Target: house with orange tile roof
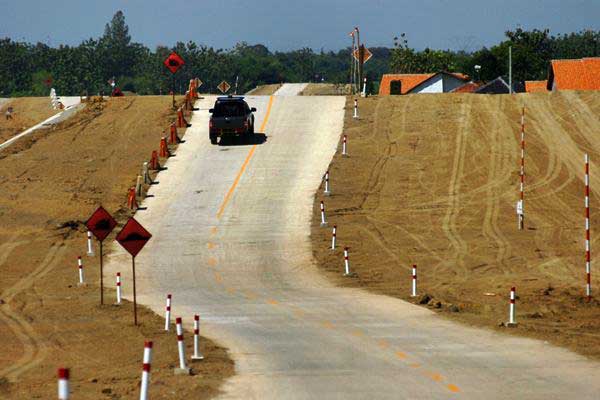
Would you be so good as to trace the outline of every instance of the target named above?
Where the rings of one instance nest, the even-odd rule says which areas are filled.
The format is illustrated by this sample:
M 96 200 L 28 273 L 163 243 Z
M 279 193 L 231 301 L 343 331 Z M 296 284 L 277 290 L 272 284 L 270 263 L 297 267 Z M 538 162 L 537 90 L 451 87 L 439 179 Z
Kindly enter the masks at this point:
M 594 57 L 592 58 L 553 60 L 551 61 L 546 89 L 553 91 L 560 90 L 600 90 L 600 57 Z
M 542 80 L 544 81 L 525 81 L 525 91 L 528 93 L 532 93 L 547 92 L 547 80 Z
M 416 74 L 384 74 L 381 81 L 379 89 L 379 95 L 422 93 L 447 93 L 463 85 L 470 80 L 468 76 L 459 73 L 440 72 L 436 73 Z

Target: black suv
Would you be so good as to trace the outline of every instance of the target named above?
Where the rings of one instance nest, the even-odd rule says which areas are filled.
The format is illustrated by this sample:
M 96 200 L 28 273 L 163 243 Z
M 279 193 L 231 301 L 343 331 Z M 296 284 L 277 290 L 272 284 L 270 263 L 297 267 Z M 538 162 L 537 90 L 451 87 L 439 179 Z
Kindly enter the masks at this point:
M 229 96 L 225 97 L 218 97 L 213 107 L 208 111 L 212 114 L 209 121 L 209 137 L 212 144 L 217 144 L 217 138 L 226 135 L 242 135 L 249 136 L 254 134 L 254 117 L 253 112 L 257 111 L 255 107 L 250 108 L 242 96 Z

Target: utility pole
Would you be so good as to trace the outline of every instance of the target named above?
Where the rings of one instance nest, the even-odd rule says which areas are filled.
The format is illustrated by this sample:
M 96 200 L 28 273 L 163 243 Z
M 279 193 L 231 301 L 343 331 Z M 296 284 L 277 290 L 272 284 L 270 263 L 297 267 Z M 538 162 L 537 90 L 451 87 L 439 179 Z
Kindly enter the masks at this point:
M 511 94 L 513 93 L 512 84 L 512 46 L 509 46 L 509 94 Z

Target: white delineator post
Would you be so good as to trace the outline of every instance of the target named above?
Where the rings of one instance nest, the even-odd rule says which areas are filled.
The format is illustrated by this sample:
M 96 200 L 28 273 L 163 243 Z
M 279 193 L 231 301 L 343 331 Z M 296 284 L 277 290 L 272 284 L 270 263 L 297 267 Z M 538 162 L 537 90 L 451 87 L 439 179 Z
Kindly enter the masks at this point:
M 188 371 L 187 366 L 185 360 L 185 350 L 183 332 L 182 321 L 182 317 L 176 317 L 176 330 L 178 343 L 179 365 L 179 371 Z
M 144 345 L 143 362 L 143 368 L 141 381 L 140 392 L 140 400 L 148 400 L 148 392 L 150 376 L 151 366 L 152 353 L 153 341 L 145 341 Z
M 412 269 L 412 290 L 411 297 L 416 297 L 417 295 L 417 266 L 413 264 Z
M 193 360 L 200 360 L 204 359 L 203 355 L 200 353 L 199 344 L 199 327 L 200 323 L 199 318 L 200 320 L 199 315 L 194 315 L 194 353 L 191 358 Z
M 517 206 L 518 222 L 519 230 L 524 230 L 524 182 L 525 172 L 524 168 L 525 160 L 525 141 L 524 137 L 525 133 L 525 107 L 523 107 L 521 117 L 521 152 L 520 175 L 520 199 Z
M 516 293 L 516 289 L 517 288 L 513 287 L 511 288 L 510 297 L 509 320 L 508 324 L 509 326 L 513 325 L 512 326 L 516 325 L 515 316 L 515 309 Z
M 347 150 L 347 135 L 345 135 L 343 136 L 342 149 L 342 156 L 346 156 L 348 155 Z
M 358 117 L 359 119 L 358 112 L 358 101 L 356 98 L 354 101 L 354 111 L 353 118 L 357 119 Z
M 591 259 L 590 236 L 590 225 L 589 192 L 590 194 L 589 185 L 589 158 L 588 154 L 585 154 L 585 223 L 585 243 L 586 285 L 586 296 L 588 301 L 592 300 L 591 299 Z
M 170 329 L 171 306 L 171 294 L 168 294 L 167 297 L 166 301 L 165 316 L 165 331 L 169 331 Z
M 116 294 L 117 300 L 116 304 L 119 305 L 120 305 L 122 300 L 121 283 L 121 276 L 120 272 L 117 272 L 116 275 Z
M 331 250 L 335 250 L 336 244 L 336 239 L 337 227 L 335 224 L 333 227 L 332 233 Z
M 366 97 L 366 91 L 367 79 L 368 78 L 364 77 L 363 82 L 363 86 L 362 90 L 361 97 Z
M 344 249 L 344 259 L 345 271 L 344 276 L 348 276 L 350 275 L 349 258 L 349 253 L 348 255 L 349 249 L 350 248 L 346 247 Z
M 58 400 L 68 400 L 69 396 L 69 368 L 58 368 Z
M 329 171 L 327 170 L 324 177 L 325 182 L 324 189 L 324 193 L 327 197 L 328 196 L 330 195 L 329 180 Z
M 327 223 L 325 217 L 325 209 L 324 202 L 322 201 L 320 202 L 321 218 L 321 225 L 322 227 L 327 225 Z
M 79 280 L 79 285 L 84 285 L 84 280 L 83 265 L 81 257 L 82 256 L 78 256 L 78 262 Z
M 89 231 L 87 231 L 87 247 L 88 247 L 87 251 L 87 255 L 89 256 L 93 256 L 95 255 L 93 250 L 92 243 L 92 233 Z

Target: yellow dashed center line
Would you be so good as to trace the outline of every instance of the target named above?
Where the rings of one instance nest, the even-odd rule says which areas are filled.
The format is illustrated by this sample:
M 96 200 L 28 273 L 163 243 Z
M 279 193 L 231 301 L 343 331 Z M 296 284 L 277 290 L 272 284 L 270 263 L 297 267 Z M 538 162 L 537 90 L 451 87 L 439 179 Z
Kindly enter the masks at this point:
M 396 351 L 395 353 L 396 357 L 398 357 L 400 359 L 406 359 L 407 357 L 406 353 L 405 353 L 401 351 Z
M 460 392 L 460 390 L 456 385 L 452 384 L 448 384 L 447 387 L 450 391 L 456 393 Z
M 209 249 L 213 249 L 218 246 L 216 244 L 212 242 L 208 242 L 207 244 L 207 248 Z
M 268 299 L 267 302 L 268 303 L 272 305 L 279 305 L 279 302 L 277 300 L 273 299 Z
M 210 257 L 207 262 L 209 264 L 207 265 L 213 266 L 213 267 L 217 265 L 218 262 L 216 258 L 214 257 Z

